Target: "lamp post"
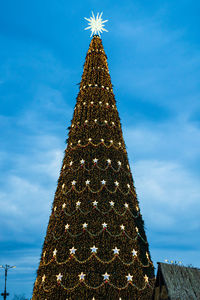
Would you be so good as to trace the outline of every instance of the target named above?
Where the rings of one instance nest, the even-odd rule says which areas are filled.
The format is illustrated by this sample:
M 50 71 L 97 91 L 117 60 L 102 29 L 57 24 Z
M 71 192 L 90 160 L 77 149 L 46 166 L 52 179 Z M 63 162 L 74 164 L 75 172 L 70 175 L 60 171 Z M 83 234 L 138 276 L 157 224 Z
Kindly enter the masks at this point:
M 6 285 L 7 277 L 8 269 L 15 268 L 17 267 L 15 266 L 11 266 L 6 264 L 5 266 L 1 265 L 0 264 L 0 268 L 3 268 L 5 271 L 5 284 L 4 293 L 0 293 L 2 294 L 0 295 L 4 297 L 4 300 L 6 300 L 7 296 L 9 296 L 9 292 L 8 294 L 6 290 Z

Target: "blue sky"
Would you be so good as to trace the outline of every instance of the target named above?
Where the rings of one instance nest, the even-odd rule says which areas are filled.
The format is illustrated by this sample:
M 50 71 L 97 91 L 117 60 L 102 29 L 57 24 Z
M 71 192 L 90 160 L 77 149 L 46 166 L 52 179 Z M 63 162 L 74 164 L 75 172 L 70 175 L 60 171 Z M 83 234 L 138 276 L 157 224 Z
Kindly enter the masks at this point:
M 92 9 L 95 13 L 103 11 L 103 17 L 110 20 L 105 26 L 110 32 L 102 34 L 103 44 L 108 57 L 108 62 L 128 154 L 144 220 L 153 261 L 180 260 L 186 265 L 190 264 L 200 268 L 200 145 L 200 39 L 199 34 L 200 22 L 199 15 L 200 3 L 194 0 L 124 1 L 79 1 L 50 0 L 16 1 L 0 1 L 0 143 L 0 221 L 0 264 L 17 265 L 16 269 L 9 271 L 8 290 L 11 294 L 10 300 L 14 293 L 23 293 L 30 298 L 56 186 L 70 123 L 82 74 L 85 57 L 90 41 L 90 33 L 84 30 L 87 24 L 83 17 L 90 17 Z M 0 270 L 0 291 L 3 291 L 3 270 Z

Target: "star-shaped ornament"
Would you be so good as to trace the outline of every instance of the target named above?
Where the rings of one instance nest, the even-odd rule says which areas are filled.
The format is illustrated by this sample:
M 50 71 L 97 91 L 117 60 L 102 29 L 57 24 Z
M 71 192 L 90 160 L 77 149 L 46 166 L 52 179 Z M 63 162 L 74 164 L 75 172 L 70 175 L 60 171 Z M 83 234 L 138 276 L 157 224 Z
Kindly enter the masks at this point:
M 127 280 L 128 281 L 132 281 L 133 275 L 130 275 L 130 273 L 126 276 Z
M 113 142 L 113 140 L 110 140 L 111 145 Z
M 65 226 L 65 230 L 68 230 L 70 226 L 71 225 L 67 224 Z
M 101 181 L 102 185 L 105 185 L 106 183 L 106 181 L 104 179 Z
M 97 158 L 94 158 L 93 161 L 95 164 L 99 161 L 98 160 Z
M 100 14 L 100 16 L 98 12 L 96 18 L 95 17 L 93 11 L 92 13 L 92 18 L 91 16 L 88 20 L 88 18 L 84 18 L 89 22 L 89 26 L 84 29 L 86 30 L 90 29 L 91 31 L 91 37 L 94 33 L 94 35 L 99 35 L 100 37 L 100 33 L 102 33 L 104 31 L 108 32 L 109 31 L 104 28 L 105 25 L 103 24 L 105 23 L 109 20 L 104 20 L 103 22 L 102 15 L 103 13 Z
M 104 139 L 101 139 L 101 142 L 104 142 Z
M 117 162 L 120 167 L 121 165 L 121 161 L 119 161 Z
M 81 202 L 79 201 L 77 201 L 76 204 L 76 206 L 80 206 Z
M 73 186 L 76 184 L 76 181 L 74 180 L 71 182 Z
M 125 205 L 125 208 L 128 208 L 129 207 L 128 203 L 123 204 Z
M 135 228 L 137 233 L 139 232 L 137 231 L 139 231 L 137 227 Z
M 87 228 L 88 224 L 86 223 L 84 223 L 83 226 L 83 228 Z
M 86 180 L 85 182 L 87 186 L 88 185 L 90 184 L 90 180 Z
M 66 206 L 66 203 L 65 202 L 62 206 L 63 210 Z
M 44 282 L 46 278 L 45 273 L 42 277 L 42 282 Z
M 107 163 L 110 164 L 111 164 L 111 160 L 109 159 L 107 159 Z
M 116 246 L 114 249 L 112 249 L 114 253 L 115 254 L 119 254 L 120 248 L 119 250 Z
M 111 201 L 109 202 L 111 206 L 114 206 L 114 203 L 115 202 Z
M 121 230 L 124 230 L 125 228 L 126 227 L 122 224 L 123 225 L 120 225 Z
M 96 253 L 98 248 L 94 246 L 90 248 L 92 253 Z
M 132 251 L 132 255 L 135 256 L 137 256 L 137 252 L 134 248 Z
M 83 159 L 81 159 L 80 163 L 83 164 L 85 163 L 85 160 Z
M 103 228 L 107 228 L 107 223 L 103 222 L 105 223 L 102 224 Z
M 83 278 L 87 275 L 86 274 L 85 275 L 82 271 L 81 274 L 77 275 L 79 276 L 79 280 L 84 280 L 86 278 Z
M 63 190 L 65 186 L 65 185 L 63 182 L 62 187 Z
M 110 276 L 107 272 L 101 276 L 105 277 L 104 278 L 104 280 L 109 280 L 109 276 Z
M 75 253 L 77 249 L 74 248 L 74 245 L 70 250 L 70 254 L 75 254 Z
M 144 277 L 146 283 L 148 283 L 148 276 L 146 274 Z
M 115 183 L 115 186 L 119 186 L 119 182 L 117 181 L 113 182 Z
M 96 200 L 92 202 L 94 206 L 97 206 L 98 202 L 98 200 L 97 202 Z
M 130 184 L 127 184 L 127 187 L 130 188 Z
M 56 248 L 55 250 L 54 248 L 53 255 L 54 256 L 56 256 L 57 252 Z
M 63 276 L 60 272 L 57 276 L 56 274 L 57 280 L 57 281 L 61 281 Z
M 70 166 L 72 166 L 73 162 L 72 160 L 70 163 Z

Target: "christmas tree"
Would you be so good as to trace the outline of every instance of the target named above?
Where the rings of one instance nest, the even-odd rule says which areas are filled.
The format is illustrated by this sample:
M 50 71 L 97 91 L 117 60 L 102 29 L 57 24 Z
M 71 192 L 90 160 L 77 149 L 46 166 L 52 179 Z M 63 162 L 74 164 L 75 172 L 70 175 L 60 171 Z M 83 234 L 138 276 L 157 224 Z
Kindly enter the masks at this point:
M 73 117 L 69 131 L 67 144 L 50 217 L 33 292 L 32 300 L 101 299 L 127 299 L 144 300 L 151 299 L 154 277 L 154 268 L 151 259 L 147 240 L 144 229 L 144 223 L 141 215 L 130 168 L 115 99 L 107 62 L 107 58 L 99 34 L 94 34 L 87 53 L 81 82 Z

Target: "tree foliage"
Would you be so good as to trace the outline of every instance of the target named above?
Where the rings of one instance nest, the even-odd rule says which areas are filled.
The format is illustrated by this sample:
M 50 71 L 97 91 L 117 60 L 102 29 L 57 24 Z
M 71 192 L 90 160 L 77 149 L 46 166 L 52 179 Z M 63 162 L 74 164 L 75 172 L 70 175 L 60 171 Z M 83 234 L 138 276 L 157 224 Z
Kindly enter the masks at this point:
M 130 169 L 119 117 L 114 96 L 105 53 L 100 36 L 93 36 L 86 58 L 79 92 L 67 141 L 67 145 L 53 204 L 42 252 L 33 294 L 33 300 L 39 300 L 52 299 L 56 300 L 77 299 L 118 299 L 138 299 L 146 300 L 151 298 L 152 288 L 154 277 L 154 268 L 151 260 L 142 218 L 132 176 Z M 95 252 L 93 245 L 97 248 Z

